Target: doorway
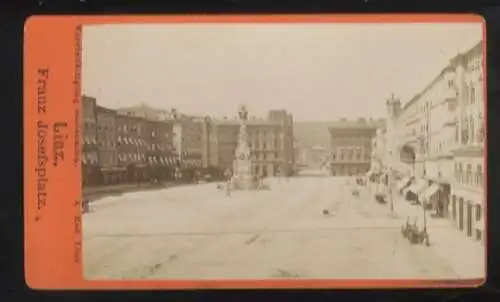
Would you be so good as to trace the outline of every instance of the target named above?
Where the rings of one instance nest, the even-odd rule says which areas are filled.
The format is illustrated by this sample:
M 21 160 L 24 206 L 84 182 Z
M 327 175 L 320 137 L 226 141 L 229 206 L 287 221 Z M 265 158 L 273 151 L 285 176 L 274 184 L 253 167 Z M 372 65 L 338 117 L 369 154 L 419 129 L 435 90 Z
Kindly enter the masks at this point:
M 471 237 L 472 235 L 473 224 L 472 221 L 472 203 L 471 205 L 469 201 L 467 204 L 467 228 L 466 232 L 468 237 Z

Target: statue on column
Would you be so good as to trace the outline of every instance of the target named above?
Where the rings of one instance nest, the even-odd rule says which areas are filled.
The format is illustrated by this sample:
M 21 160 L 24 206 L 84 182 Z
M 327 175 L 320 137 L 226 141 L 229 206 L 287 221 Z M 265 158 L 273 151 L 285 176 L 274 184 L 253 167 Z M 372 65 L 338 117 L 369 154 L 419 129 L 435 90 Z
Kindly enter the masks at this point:
M 238 137 L 238 143 L 235 152 L 235 159 L 233 163 L 233 174 L 231 180 L 231 185 L 232 189 L 241 190 L 256 189 L 253 180 L 252 182 L 253 176 L 252 165 L 250 153 L 250 148 L 248 143 L 248 139 L 246 122 L 248 119 L 248 112 L 245 106 L 240 106 L 239 113 L 238 112 L 240 123 L 240 129 Z

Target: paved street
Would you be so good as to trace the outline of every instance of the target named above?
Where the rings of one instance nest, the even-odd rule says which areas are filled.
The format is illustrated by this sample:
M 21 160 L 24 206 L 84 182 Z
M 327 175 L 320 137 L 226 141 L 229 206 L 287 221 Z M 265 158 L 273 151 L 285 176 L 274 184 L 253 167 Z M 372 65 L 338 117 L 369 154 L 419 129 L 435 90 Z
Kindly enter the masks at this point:
M 95 212 L 84 215 L 84 269 L 86 278 L 145 279 L 222 279 L 233 278 L 244 279 L 267 278 L 422 278 L 461 278 L 482 277 L 481 267 L 469 265 L 468 270 L 460 269 L 432 246 L 411 245 L 400 234 L 401 219 L 389 213 L 386 207 L 379 205 L 365 192 L 358 198 L 351 196 L 351 186 L 346 178 L 336 178 L 316 173 L 305 173 L 288 181 L 284 179 L 270 179 L 272 190 L 256 192 L 233 192 L 229 197 L 213 183 L 133 193 L 106 198 L 96 203 Z M 327 217 L 322 214 L 324 208 L 331 212 Z M 446 230 L 447 225 L 435 226 Z

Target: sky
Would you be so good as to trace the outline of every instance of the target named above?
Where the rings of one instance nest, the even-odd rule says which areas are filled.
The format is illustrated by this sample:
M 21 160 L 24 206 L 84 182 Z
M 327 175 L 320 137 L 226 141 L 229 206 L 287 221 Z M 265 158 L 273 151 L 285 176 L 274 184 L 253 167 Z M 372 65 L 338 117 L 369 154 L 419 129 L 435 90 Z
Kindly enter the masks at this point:
M 266 116 L 269 109 L 285 109 L 291 113 L 296 121 L 329 121 L 341 118 L 384 117 L 386 113 L 385 99 L 393 93 L 405 103 L 432 81 L 453 56 L 474 46 L 482 37 L 482 23 L 376 24 L 185 24 L 126 24 L 85 26 L 83 32 L 82 93 L 98 98 L 98 104 L 111 108 L 137 105 L 143 103 L 163 109 L 175 109 L 186 114 L 221 116 L 235 116 L 240 105 L 246 105 L 251 116 Z

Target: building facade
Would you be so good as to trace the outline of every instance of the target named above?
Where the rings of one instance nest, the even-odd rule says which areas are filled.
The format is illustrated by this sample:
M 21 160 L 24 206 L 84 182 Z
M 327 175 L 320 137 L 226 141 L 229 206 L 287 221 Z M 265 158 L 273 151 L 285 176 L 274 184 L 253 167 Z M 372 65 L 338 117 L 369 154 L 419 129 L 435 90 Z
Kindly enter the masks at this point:
M 129 115 L 117 114 L 116 117 L 116 131 L 117 153 L 118 162 L 120 166 L 125 168 L 123 173 L 120 176 L 120 182 L 134 182 L 141 183 L 149 180 L 147 155 L 150 148 L 148 138 L 146 134 L 147 126 L 146 120 L 142 118 Z
M 97 131 L 98 151 L 99 163 L 101 175 L 101 182 L 104 184 L 114 184 L 119 183 L 120 173 L 122 170 L 118 166 L 116 135 L 116 112 L 110 109 L 105 108 L 101 106 L 96 106 Z
M 482 241 L 484 236 L 484 209 L 485 205 L 484 182 L 485 169 L 484 156 L 485 127 L 484 122 L 484 107 L 485 107 L 483 74 L 484 70 L 483 45 L 479 42 L 469 50 L 451 59 L 449 64 L 419 93 L 402 107 L 400 101 L 393 96 L 387 100 L 388 119 L 386 140 L 387 148 L 386 164 L 401 174 L 406 176 L 402 187 L 407 187 L 401 191 L 405 194 L 411 192 L 427 207 L 434 209 L 439 216 L 451 218 L 455 225 L 468 236 Z M 405 182 L 408 178 L 413 178 L 413 182 Z
M 199 172 L 203 167 L 203 142 L 202 138 L 203 134 L 203 119 L 194 117 L 182 116 L 177 116 L 173 122 L 173 131 L 174 135 L 173 144 L 177 152 L 177 162 L 182 174 L 181 174 L 184 179 L 192 179 L 198 171 Z
M 81 159 L 82 181 L 82 186 L 94 185 L 98 184 L 100 179 L 97 136 L 96 99 L 88 96 L 82 96 L 82 108 L 81 127 L 82 131 L 81 140 L 82 150 Z
M 252 170 L 254 174 L 262 177 L 284 175 L 292 175 L 294 172 L 294 165 L 295 161 L 293 131 L 293 118 L 285 111 L 279 110 L 269 112 L 267 119 L 253 117 L 245 121 L 248 137 L 248 143 L 251 153 Z M 227 118 L 219 119 L 208 118 L 204 128 L 203 142 L 205 152 L 204 161 L 204 166 L 213 167 L 221 171 L 228 170 L 232 171 L 240 127 L 240 120 Z
M 147 142 L 147 152 L 146 156 L 147 160 L 147 164 L 150 168 L 150 176 L 160 179 L 167 180 L 174 180 L 174 171 L 177 164 L 176 160 L 177 156 L 173 142 L 173 122 L 169 120 L 154 121 L 146 120 L 145 123 L 146 127 L 145 134 Z
M 486 105 L 485 96 L 484 69 L 483 43 L 478 43 L 475 47 L 453 59 L 451 63 L 455 70 L 454 74 L 458 93 L 455 119 L 457 123 L 456 136 L 457 142 L 453 150 L 454 184 L 452 188 L 452 198 L 451 207 L 452 217 L 456 226 L 468 236 L 484 242 L 484 235 L 485 217 L 484 211 L 486 203 L 485 189 L 485 139 L 486 135 L 484 114 Z
M 341 121 L 333 124 L 329 126 L 330 136 L 330 150 L 331 154 L 330 167 L 330 172 L 332 176 L 349 176 L 362 175 L 368 173 L 371 169 L 372 140 L 376 135 L 377 123 L 371 122 L 364 119 L 354 121 L 341 120 Z

